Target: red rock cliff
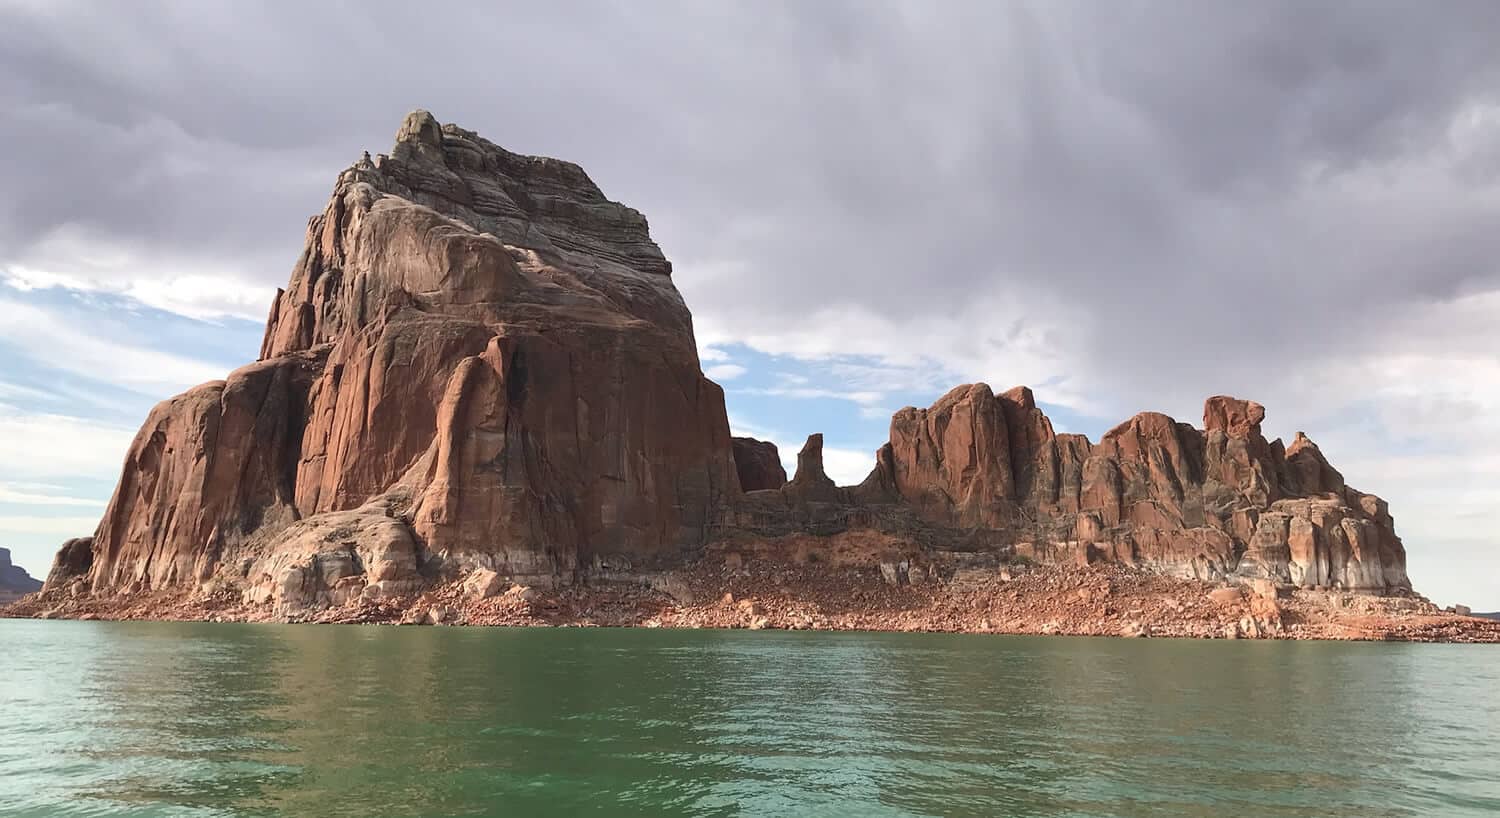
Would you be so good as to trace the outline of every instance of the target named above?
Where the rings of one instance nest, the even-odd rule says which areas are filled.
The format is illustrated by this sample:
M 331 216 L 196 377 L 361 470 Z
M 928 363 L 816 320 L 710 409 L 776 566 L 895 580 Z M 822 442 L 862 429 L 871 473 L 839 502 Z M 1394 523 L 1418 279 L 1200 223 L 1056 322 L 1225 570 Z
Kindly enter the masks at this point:
M 260 598 L 289 603 L 407 588 L 427 578 L 479 566 L 535 577 L 563 576 L 596 560 L 625 564 L 671 558 L 702 545 L 709 520 L 738 486 L 721 389 L 701 374 L 689 313 L 639 212 L 606 199 L 579 166 L 510 152 L 419 111 L 404 120 L 391 155 L 363 159 L 342 173 L 324 212 L 310 220 L 304 252 L 271 309 L 260 361 L 156 406 L 132 446 L 88 559 L 74 557 L 94 591 L 166 587 L 235 579 Z
M 774 445 L 729 436 L 722 390 L 701 374 L 689 313 L 641 214 L 607 199 L 576 164 L 512 153 L 419 111 L 403 121 L 391 154 L 362 159 L 343 172 L 324 211 L 312 219 L 288 287 L 274 298 L 259 361 L 157 405 L 129 449 L 117 489 L 94 536 L 67 543 L 46 584 L 78 595 L 166 588 L 235 590 L 248 602 L 293 608 L 402 595 L 481 567 L 527 582 L 567 581 L 581 569 L 619 570 L 681 561 L 716 538 L 832 537 L 865 528 L 907 548 L 981 550 L 1048 561 L 1113 561 L 1194 578 L 1255 577 L 1292 584 L 1383 591 L 1409 588 L 1403 549 L 1384 501 L 1352 489 L 1305 436 L 1286 447 L 1261 436 L 1262 406 L 1223 396 L 1206 401 L 1202 430 L 1157 413 L 1138 414 L 1093 443 L 1081 435 L 1058 434 L 1024 386 L 997 395 L 984 384 L 957 387 L 928 408 L 898 411 L 871 477 L 858 487 L 839 488 L 822 471 L 822 436 L 810 436 L 789 483 Z

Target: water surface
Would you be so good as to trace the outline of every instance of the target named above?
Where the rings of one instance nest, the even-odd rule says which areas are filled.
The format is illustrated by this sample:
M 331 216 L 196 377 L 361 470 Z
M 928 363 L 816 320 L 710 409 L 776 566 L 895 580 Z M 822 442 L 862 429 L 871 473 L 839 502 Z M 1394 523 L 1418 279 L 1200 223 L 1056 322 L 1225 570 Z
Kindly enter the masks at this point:
M 622 630 L 541 630 L 0 621 L 0 816 L 463 815 L 530 816 L 1490 816 L 1500 814 L 1500 650 L 1490 646 L 1232 642 L 928 635 Z

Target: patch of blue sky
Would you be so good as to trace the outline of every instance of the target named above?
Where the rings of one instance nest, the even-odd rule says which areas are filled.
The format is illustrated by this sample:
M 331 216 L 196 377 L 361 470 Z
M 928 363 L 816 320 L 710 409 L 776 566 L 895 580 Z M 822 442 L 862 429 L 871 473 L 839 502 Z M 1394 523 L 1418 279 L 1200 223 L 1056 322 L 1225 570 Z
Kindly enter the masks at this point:
M 262 327 L 244 319 L 197 320 L 151 307 L 132 298 L 108 293 L 59 288 L 24 289 L 0 285 L 0 545 L 12 548 L 16 561 L 36 574 L 45 570 L 60 540 L 92 533 L 118 477 L 127 445 L 154 404 L 196 384 L 218 378 L 257 357 Z

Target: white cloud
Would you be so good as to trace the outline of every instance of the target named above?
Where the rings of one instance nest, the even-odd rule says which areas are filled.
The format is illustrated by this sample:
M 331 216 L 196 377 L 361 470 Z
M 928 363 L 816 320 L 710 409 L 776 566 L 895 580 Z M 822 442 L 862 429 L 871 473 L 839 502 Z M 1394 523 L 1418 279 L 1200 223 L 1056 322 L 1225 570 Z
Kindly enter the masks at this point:
M 68 289 L 83 292 L 90 292 L 100 289 L 98 284 L 79 277 L 46 272 L 17 265 L 5 268 L 2 281 L 8 286 L 23 292 L 56 288 Z
M 766 427 L 754 421 L 749 420 L 731 411 L 728 418 L 731 433 L 733 436 L 748 437 L 774 442 L 780 450 L 784 450 L 786 446 L 776 440 L 777 434 Z
M 0 532 L 11 534 L 50 535 L 59 540 L 79 536 L 89 536 L 97 527 L 101 519 L 96 516 L 91 517 L 81 516 L 55 517 L 20 515 L 0 515 Z
M 4 381 L 0 381 L 0 398 L 12 400 L 45 400 L 53 397 L 52 393 L 44 390 Z
M 720 382 L 736 379 L 747 372 L 746 366 L 730 363 L 724 363 L 706 368 L 703 373 L 712 380 Z
M 264 320 L 275 291 L 272 287 L 247 283 L 233 273 L 174 272 L 157 267 L 132 274 L 132 266 L 143 262 L 127 255 L 109 263 L 107 275 L 89 270 L 59 273 L 17 265 L 6 266 L 1 279 L 6 285 L 23 292 L 51 289 L 61 289 L 84 293 L 99 292 L 128 296 L 148 306 L 179 315 L 200 320 L 234 317 L 257 321 Z M 102 259 L 90 259 L 89 264 L 103 264 Z
M 893 392 L 939 395 L 960 383 L 986 382 L 998 391 L 1024 384 L 1039 388 L 1039 400 L 1089 414 L 1105 414 L 1111 401 L 1076 373 L 1088 372 L 1086 344 L 1092 330 L 1077 307 L 1059 303 L 1018 286 L 1003 299 L 976 293 L 947 315 L 914 314 L 893 319 L 858 305 L 823 308 L 810 320 L 783 321 L 758 317 L 753 326 L 745 319 L 716 310 L 697 323 L 718 334 L 733 337 L 758 352 L 801 360 L 817 380 L 816 386 L 804 375 L 780 377 L 781 383 L 758 393 L 784 397 L 845 399 L 865 407 L 879 405 Z
M 797 399 L 828 399 L 849 401 L 864 406 L 877 404 L 886 398 L 884 393 L 869 391 L 842 391 L 834 389 L 815 387 L 799 387 L 779 386 L 781 387 L 747 388 L 736 391 L 748 394 L 782 397 Z
M 45 484 L 12 483 L 0 482 L 0 503 L 9 503 L 21 505 L 69 506 L 102 507 L 106 505 L 105 501 L 95 498 L 78 497 L 58 492 L 66 490 L 61 487 Z
M 135 279 L 122 292 L 148 305 L 169 312 L 201 320 L 208 320 L 226 317 L 237 317 L 257 321 L 264 321 L 275 290 L 269 287 L 248 284 L 230 276 L 194 275 L 184 275 L 166 279 Z
M 777 374 L 778 385 L 768 387 L 754 387 L 735 390 L 743 394 L 771 396 L 807 400 L 823 399 L 848 401 L 857 404 L 863 413 L 885 411 L 877 406 L 887 397 L 883 390 L 855 388 L 855 384 L 863 382 L 856 379 L 836 375 L 833 370 L 842 365 L 835 362 L 832 367 L 826 366 L 827 362 L 814 361 L 810 368 L 818 378 L 818 382 L 828 385 L 814 385 L 814 381 L 807 375 L 782 372 Z M 879 366 L 865 367 L 873 371 L 879 371 Z
M 120 408 L 119 396 L 103 394 L 99 391 L 62 383 L 54 379 L 43 388 L 32 387 L 0 381 L 0 397 L 12 403 L 25 403 L 31 401 L 67 401 L 75 405 L 83 405 L 111 410 L 116 410 Z
M 854 485 L 863 481 L 874 467 L 874 453 L 870 452 L 825 446 L 823 453 L 825 473 L 840 486 Z
M 7 483 L 72 478 L 83 476 L 110 478 L 117 477 L 135 430 L 80 418 L 49 414 L 27 413 L 12 407 L 0 405 L 0 479 Z
M 66 321 L 46 309 L 0 296 L 0 340 L 10 344 L 42 366 L 152 395 L 179 390 L 202 382 L 224 378 L 227 373 L 223 367 L 203 361 L 153 349 L 126 341 L 90 334 L 87 329 Z

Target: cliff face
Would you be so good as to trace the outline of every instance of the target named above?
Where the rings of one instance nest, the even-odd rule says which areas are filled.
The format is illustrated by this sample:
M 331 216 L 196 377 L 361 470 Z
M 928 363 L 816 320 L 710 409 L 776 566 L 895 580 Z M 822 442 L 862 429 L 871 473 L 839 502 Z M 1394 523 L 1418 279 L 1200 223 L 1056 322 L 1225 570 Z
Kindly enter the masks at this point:
M 711 516 L 738 487 L 721 389 L 701 375 L 688 312 L 640 213 L 608 200 L 575 164 L 514 154 L 418 111 L 403 122 L 391 155 L 363 159 L 342 173 L 324 212 L 310 221 L 305 249 L 271 310 L 260 361 L 156 406 L 134 442 L 84 570 L 93 591 L 194 585 L 229 576 L 266 600 L 312 602 L 367 593 L 396 592 L 477 566 L 535 578 L 566 576 L 598 560 L 627 564 L 671 558 L 702 545 Z
M 515 154 L 419 111 L 403 121 L 391 154 L 361 159 L 342 173 L 323 212 L 309 221 L 304 251 L 271 308 L 259 361 L 157 405 L 130 448 L 117 489 L 94 536 L 65 544 L 47 580 L 48 589 L 99 595 L 167 588 L 225 591 L 282 609 L 396 598 L 483 568 L 529 583 L 566 583 L 583 571 L 616 571 L 680 563 L 710 544 L 871 532 L 913 548 L 976 550 L 1043 561 L 1113 561 L 1191 577 L 1260 577 L 1288 584 L 1382 591 L 1407 588 L 1404 553 L 1384 502 L 1349 488 L 1312 443 L 1301 436 L 1288 448 L 1261 437 L 1261 406 L 1222 396 L 1206 402 L 1202 431 L 1159 414 L 1139 414 L 1095 442 L 1055 432 L 1025 387 L 996 395 L 984 384 L 956 388 L 929 408 L 898 411 L 871 476 L 859 487 L 839 488 L 821 470 L 821 437 L 811 438 L 789 483 L 773 445 L 729 435 L 722 390 L 700 372 L 690 315 L 640 213 L 608 200 L 576 164 Z

